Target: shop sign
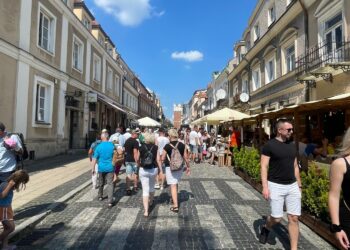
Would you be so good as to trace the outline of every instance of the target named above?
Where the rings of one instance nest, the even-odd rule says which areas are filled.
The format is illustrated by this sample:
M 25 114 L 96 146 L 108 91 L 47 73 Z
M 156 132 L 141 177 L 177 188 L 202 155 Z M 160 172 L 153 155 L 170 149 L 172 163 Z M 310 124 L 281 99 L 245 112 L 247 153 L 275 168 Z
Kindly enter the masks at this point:
M 97 101 L 97 93 L 90 92 L 88 93 L 87 94 L 87 102 L 90 103 L 96 103 Z

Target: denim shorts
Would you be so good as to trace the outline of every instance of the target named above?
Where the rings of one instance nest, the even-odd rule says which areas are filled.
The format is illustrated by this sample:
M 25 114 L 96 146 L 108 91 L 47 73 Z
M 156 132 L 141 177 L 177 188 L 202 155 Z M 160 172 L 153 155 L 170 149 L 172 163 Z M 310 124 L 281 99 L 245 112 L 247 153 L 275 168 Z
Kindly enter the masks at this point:
M 190 152 L 196 154 L 198 153 L 198 146 L 190 144 L 189 143 L 190 148 Z
M 125 162 L 126 170 L 126 175 L 128 176 L 132 176 L 133 174 L 137 174 L 138 172 L 138 168 L 136 163 L 134 162 Z

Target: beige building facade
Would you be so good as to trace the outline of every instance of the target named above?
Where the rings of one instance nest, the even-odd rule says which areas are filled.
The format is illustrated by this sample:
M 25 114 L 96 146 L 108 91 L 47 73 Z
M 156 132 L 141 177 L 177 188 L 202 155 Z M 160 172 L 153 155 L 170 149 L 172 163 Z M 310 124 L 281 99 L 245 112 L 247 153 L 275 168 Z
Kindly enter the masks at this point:
M 112 41 L 90 12 L 83 1 L 71 0 L 63 1 L 59 0 L 22 0 L 20 1 L 0 1 L 0 86 L 2 90 L 0 94 L 0 119 L 6 126 L 8 131 L 23 133 L 29 150 L 37 158 L 42 158 L 66 152 L 71 149 L 86 148 L 102 128 L 108 128 L 112 133 L 117 126 L 131 126 L 127 122 L 129 117 L 138 118 L 138 92 L 133 81 L 134 75 L 118 54 Z M 125 91 L 132 97 L 126 97 Z

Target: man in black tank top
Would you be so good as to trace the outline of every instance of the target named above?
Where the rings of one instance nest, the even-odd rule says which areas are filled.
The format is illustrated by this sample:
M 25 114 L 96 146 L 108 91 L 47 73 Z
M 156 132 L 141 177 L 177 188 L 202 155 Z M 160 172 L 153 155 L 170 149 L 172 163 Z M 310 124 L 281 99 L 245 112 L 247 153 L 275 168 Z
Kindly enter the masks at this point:
M 288 217 L 288 227 L 291 249 L 296 250 L 298 245 L 299 229 L 298 218 L 301 214 L 301 183 L 297 161 L 296 157 L 297 153 L 296 148 L 294 143 L 290 142 L 291 136 L 293 132 L 293 127 L 290 121 L 281 118 L 276 125 L 277 136 L 266 143 L 262 149 L 261 160 L 261 177 L 263 189 L 263 197 L 270 202 L 271 214 L 267 218 L 266 223 L 261 229 L 259 240 L 262 245 L 266 243 L 270 229 L 275 224 L 280 222 L 283 216 L 283 206 L 286 202 Z

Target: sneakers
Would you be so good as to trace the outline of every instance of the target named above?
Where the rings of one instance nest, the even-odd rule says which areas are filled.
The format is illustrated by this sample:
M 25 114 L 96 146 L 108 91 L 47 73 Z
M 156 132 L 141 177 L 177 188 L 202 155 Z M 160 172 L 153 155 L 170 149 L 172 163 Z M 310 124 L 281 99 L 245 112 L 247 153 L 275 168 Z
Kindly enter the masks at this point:
M 163 190 L 164 189 L 163 184 L 161 187 L 160 185 L 160 190 Z
M 259 237 L 259 242 L 262 244 L 266 244 L 270 230 L 267 229 L 265 225 L 261 227 L 261 229 Z
M 156 183 L 154 188 L 156 189 L 160 189 L 160 185 L 157 183 Z

